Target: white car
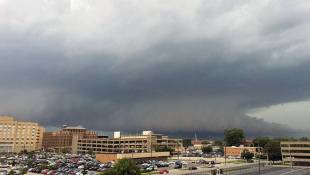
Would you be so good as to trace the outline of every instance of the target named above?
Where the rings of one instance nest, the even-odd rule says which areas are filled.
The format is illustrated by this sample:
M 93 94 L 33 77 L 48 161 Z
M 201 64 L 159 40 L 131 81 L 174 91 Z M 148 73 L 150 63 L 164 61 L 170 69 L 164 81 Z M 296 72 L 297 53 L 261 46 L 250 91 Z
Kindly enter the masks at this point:
M 80 165 L 79 167 L 78 165 L 78 169 L 84 169 L 84 165 Z

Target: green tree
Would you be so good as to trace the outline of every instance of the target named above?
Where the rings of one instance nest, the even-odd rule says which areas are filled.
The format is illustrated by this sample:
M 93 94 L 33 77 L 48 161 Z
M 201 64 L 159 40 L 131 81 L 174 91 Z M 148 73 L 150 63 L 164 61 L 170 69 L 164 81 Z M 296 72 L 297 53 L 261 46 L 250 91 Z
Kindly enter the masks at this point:
M 215 140 L 212 145 L 215 146 L 221 146 L 219 147 L 223 146 L 223 141 L 221 140 Z
M 88 171 L 84 169 L 83 170 L 81 173 L 84 175 L 87 175 Z
M 244 133 L 242 129 L 234 128 L 230 129 L 225 129 L 224 134 L 224 140 L 226 144 L 226 146 L 240 146 L 244 139 Z
M 23 175 L 27 174 L 27 169 L 25 168 L 23 168 L 20 173 L 22 175 Z
M 206 140 L 201 142 L 201 143 L 205 145 L 211 144 L 210 143 L 210 142 Z
M 19 154 L 27 154 L 29 152 L 25 149 L 24 149 L 20 151 Z
M 212 145 L 214 146 L 218 146 L 219 148 L 218 152 L 224 153 L 222 152 L 224 152 L 224 148 L 223 145 L 224 145 L 222 140 L 215 140 Z
M 192 146 L 192 140 L 190 139 L 183 139 L 182 142 L 184 147 L 186 148 L 190 146 Z
M 158 152 L 170 152 L 171 153 L 175 151 L 172 147 L 164 146 L 157 146 L 156 148 L 155 146 L 155 151 Z
M 306 137 L 302 137 L 298 140 L 303 141 L 307 141 L 310 140 Z
M 265 148 L 265 145 L 270 142 L 270 138 L 268 137 L 258 137 L 253 140 L 254 146 Z
M 270 140 L 265 146 L 265 150 L 268 156 L 268 159 L 274 162 L 275 161 L 282 160 L 281 150 L 280 141 L 279 139 L 273 139 L 275 140 Z
M 241 154 L 241 158 L 242 158 L 246 160 L 248 161 L 246 162 L 248 162 L 253 159 L 254 156 L 255 155 L 247 150 L 244 150 Z
M 87 154 L 91 155 L 95 154 L 94 153 L 93 149 L 89 149 L 87 152 Z
M 141 173 L 139 167 L 130 159 L 121 159 L 116 163 L 114 167 L 103 173 L 102 175 L 141 175 Z
M 15 175 L 16 173 L 12 170 L 10 171 L 9 171 L 8 175 Z
M 100 175 L 118 175 L 117 171 L 113 168 L 111 168 L 107 170 L 103 173 Z
M 211 153 L 213 149 L 212 150 L 212 146 L 204 146 L 206 147 L 202 147 L 202 152 L 205 154 Z

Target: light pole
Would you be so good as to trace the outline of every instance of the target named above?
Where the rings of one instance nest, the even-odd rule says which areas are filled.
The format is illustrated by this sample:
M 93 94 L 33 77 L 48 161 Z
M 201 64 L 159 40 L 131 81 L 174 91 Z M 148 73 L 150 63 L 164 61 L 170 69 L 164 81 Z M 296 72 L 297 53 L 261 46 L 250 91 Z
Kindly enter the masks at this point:
M 259 175 L 261 175 L 261 171 L 260 162 L 260 153 L 259 155 Z
M 289 152 L 290 156 L 291 168 L 293 168 L 292 156 L 291 151 L 291 146 L 289 144 Z
M 177 140 L 177 146 L 178 152 L 177 150 L 178 159 L 179 161 L 179 152 L 180 154 L 179 145 L 179 140 Z
M 224 156 L 225 166 L 226 168 L 226 144 L 224 144 Z
M 152 159 L 152 146 L 153 148 L 152 143 L 152 135 L 150 135 L 150 143 L 151 155 L 151 161 Z
M 259 170 L 258 168 L 259 173 L 258 171 L 259 175 L 261 175 L 261 167 L 260 162 L 261 152 L 260 145 L 258 143 L 259 155 L 258 159 L 259 163 L 259 168 L 258 166 Z

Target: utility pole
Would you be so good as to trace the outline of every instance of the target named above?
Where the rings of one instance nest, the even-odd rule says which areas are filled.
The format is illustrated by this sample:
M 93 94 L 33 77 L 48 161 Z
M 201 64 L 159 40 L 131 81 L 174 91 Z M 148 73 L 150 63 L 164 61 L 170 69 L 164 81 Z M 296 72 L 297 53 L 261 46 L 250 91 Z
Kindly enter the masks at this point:
M 260 156 L 259 158 L 259 175 L 261 175 L 261 171 L 260 162 Z
M 226 166 L 226 144 L 224 144 L 224 154 L 225 164 L 225 168 Z
M 267 165 L 269 165 L 269 152 L 267 148 Z
M 152 141 L 152 135 L 150 135 L 150 143 L 151 155 L 151 161 L 152 159 L 152 146 L 153 148 Z
M 177 140 L 177 145 L 178 153 L 177 151 L 178 159 L 179 161 L 179 152 L 180 154 L 179 145 L 179 140 Z
M 291 168 L 293 168 L 292 156 L 291 151 L 291 147 L 289 143 L 289 150 L 290 156 Z
M 259 175 L 261 175 L 261 167 L 260 160 L 261 154 L 261 150 L 260 150 L 259 151 L 259 161 L 258 159 L 259 163 Z M 259 146 L 259 150 L 260 148 Z

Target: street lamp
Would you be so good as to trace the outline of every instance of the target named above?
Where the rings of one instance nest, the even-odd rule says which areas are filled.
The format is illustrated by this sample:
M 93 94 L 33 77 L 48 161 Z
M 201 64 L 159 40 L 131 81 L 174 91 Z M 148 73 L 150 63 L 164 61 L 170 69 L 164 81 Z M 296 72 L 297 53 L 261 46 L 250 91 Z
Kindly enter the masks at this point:
M 225 166 L 226 168 L 226 144 L 224 144 L 224 154 Z
M 258 158 L 259 164 L 259 175 L 261 175 L 261 169 L 260 164 L 261 150 L 259 145 L 258 144 L 259 150 L 259 160 Z

